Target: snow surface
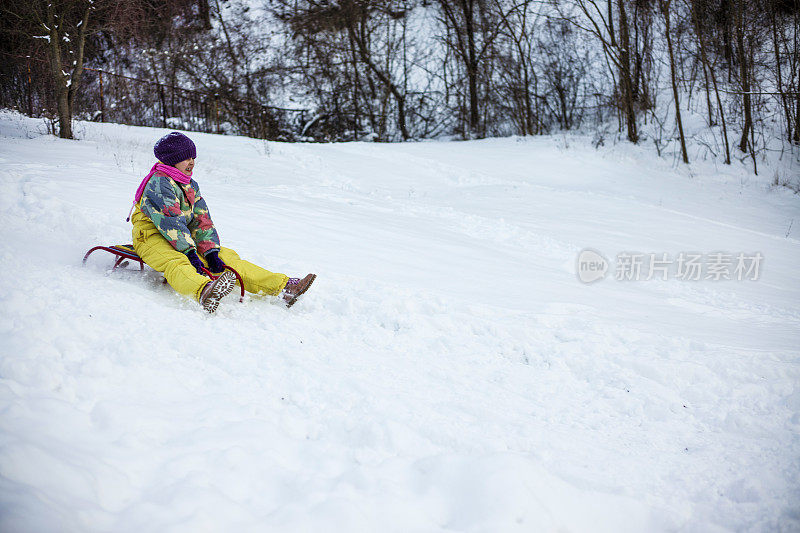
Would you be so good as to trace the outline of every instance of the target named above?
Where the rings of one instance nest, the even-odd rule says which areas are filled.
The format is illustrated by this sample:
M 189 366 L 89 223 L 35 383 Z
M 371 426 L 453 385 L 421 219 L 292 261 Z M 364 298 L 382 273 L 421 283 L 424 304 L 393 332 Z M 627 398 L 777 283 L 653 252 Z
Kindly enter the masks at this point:
M 192 133 L 199 155 L 195 172 L 223 241 L 247 259 L 290 275 L 319 274 L 311 291 L 289 311 L 270 298 L 226 299 L 213 317 L 171 290 L 153 270 L 110 270 L 112 258 L 97 251 L 82 268 L 83 253 L 93 245 L 130 242 L 130 225 L 124 221 L 134 190 L 152 163 L 152 143 L 167 130 L 79 122 L 77 141 L 49 137 L 40 122 L 6 112 L 0 115 L 0 264 L 0 531 L 395 531 L 399 532 L 610 531 L 795 531 L 800 529 L 800 199 L 785 188 L 773 188 L 738 167 L 675 169 L 643 148 L 624 146 L 596 151 L 580 136 L 393 144 L 287 144 Z M 619 252 L 761 252 L 765 257 L 759 281 L 616 281 L 582 284 L 575 275 L 575 256 L 588 246 L 612 258 Z

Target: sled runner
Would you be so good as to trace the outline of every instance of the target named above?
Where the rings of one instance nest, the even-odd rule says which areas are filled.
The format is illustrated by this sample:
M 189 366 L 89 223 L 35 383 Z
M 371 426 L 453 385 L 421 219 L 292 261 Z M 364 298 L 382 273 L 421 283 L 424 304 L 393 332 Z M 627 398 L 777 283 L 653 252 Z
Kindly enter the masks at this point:
M 131 244 L 121 244 L 123 245 L 100 246 L 96 246 L 87 251 L 83 259 L 83 264 L 85 264 L 89 256 L 97 250 L 102 250 L 113 254 L 116 258 L 112 270 L 116 270 L 119 266 L 124 268 L 128 264 L 128 260 L 138 262 L 141 270 L 144 270 L 144 261 L 140 258 Z M 226 264 L 225 268 L 233 273 L 239 283 L 241 289 L 240 302 L 243 302 L 245 291 L 243 282 L 238 272 Z M 208 269 L 203 268 L 204 273 L 212 280 L 216 279 L 220 276 L 212 274 Z M 163 283 L 167 283 L 166 278 Z

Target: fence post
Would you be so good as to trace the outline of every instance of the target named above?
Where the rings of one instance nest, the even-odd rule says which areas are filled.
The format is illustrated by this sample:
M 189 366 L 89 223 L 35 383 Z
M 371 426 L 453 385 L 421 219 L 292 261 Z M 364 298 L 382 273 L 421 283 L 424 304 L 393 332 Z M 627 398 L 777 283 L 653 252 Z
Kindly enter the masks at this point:
M 30 66 L 30 56 L 27 56 L 27 77 L 28 85 L 27 83 L 28 95 L 27 93 L 28 99 L 28 115 L 32 117 L 33 115 L 32 89 L 32 82 Z
M 105 122 L 104 99 L 104 91 L 103 74 L 103 70 L 98 70 L 99 77 L 100 95 L 100 104 L 101 118 L 101 122 Z

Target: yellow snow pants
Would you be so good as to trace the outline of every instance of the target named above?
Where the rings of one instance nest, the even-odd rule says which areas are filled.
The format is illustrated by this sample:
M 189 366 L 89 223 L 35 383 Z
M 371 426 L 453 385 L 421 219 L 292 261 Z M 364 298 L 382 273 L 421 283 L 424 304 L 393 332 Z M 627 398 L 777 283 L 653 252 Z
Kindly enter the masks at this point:
M 137 206 L 131 219 L 133 223 L 133 245 L 137 253 L 144 262 L 155 270 L 163 273 L 167 281 L 178 293 L 190 296 L 198 301 L 202 289 L 210 278 L 196 272 L 186 255 L 174 249 L 158 230 L 151 220 L 139 210 Z M 224 263 L 237 271 L 241 277 L 246 291 L 258 294 L 278 295 L 285 286 L 289 277 L 280 273 L 273 273 L 252 263 L 241 259 L 234 250 L 221 247 L 219 257 Z M 204 258 L 198 255 L 205 265 Z

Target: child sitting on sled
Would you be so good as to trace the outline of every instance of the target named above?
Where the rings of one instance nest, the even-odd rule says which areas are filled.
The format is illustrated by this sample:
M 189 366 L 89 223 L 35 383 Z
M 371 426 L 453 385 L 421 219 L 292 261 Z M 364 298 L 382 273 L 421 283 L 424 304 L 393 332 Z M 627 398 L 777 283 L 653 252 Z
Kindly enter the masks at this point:
M 172 132 L 158 140 L 153 149 L 158 161 L 141 183 L 136 193 L 132 214 L 129 218 L 133 224 L 133 245 L 136 252 L 147 265 L 164 274 L 167 281 L 177 292 L 190 296 L 197 300 L 207 312 L 212 313 L 217 309 L 220 300 L 233 290 L 237 277 L 226 268 L 227 264 L 239 273 L 246 291 L 280 296 L 289 307 L 308 289 L 316 276 L 310 273 L 302 279 L 289 277 L 280 273 L 273 273 L 240 258 L 235 251 L 221 246 L 219 237 L 197 183 L 192 177 L 196 154 L 196 147 L 192 140 L 182 133 Z M 212 280 L 204 273 L 205 268 L 218 277 Z

